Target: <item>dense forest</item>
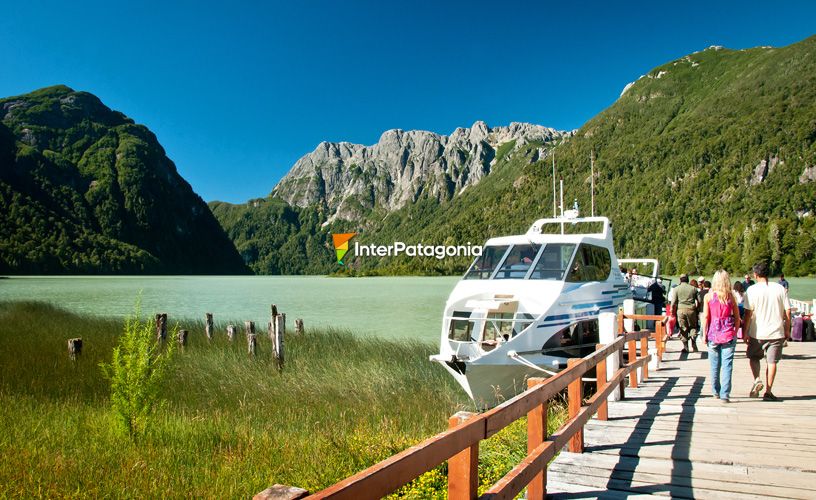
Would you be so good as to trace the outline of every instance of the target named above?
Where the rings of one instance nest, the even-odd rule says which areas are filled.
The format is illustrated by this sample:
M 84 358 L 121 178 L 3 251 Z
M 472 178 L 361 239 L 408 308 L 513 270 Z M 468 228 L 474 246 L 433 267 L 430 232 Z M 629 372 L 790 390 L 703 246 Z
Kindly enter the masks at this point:
M 109 109 L 93 95 L 56 85 L 21 96 L 0 99 L 0 266 L 0 273 L 27 274 L 141 274 L 231 274 L 248 272 L 240 257 L 204 202 L 178 173 L 153 134 L 121 113 Z

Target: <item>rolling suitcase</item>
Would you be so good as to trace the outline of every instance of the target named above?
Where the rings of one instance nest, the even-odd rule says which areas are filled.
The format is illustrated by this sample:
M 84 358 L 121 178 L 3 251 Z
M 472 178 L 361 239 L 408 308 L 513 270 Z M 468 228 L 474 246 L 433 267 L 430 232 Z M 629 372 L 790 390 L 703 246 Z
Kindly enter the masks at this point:
M 804 321 L 801 316 L 798 316 L 793 319 L 791 331 L 791 340 L 799 342 L 803 341 L 803 331 Z
M 803 336 L 805 341 L 816 341 L 816 332 L 814 328 L 814 324 L 811 317 L 803 320 Z

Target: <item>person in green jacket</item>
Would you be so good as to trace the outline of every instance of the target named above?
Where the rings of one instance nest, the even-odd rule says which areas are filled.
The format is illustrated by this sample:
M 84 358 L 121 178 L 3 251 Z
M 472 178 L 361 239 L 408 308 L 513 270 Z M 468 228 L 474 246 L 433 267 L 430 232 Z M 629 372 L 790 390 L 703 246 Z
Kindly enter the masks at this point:
M 676 287 L 672 302 L 672 309 L 676 312 L 680 334 L 683 344 L 682 352 L 688 352 L 688 343 L 691 342 L 691 350 L 697 353 L 698 349 L 696 344 L 699 328 L 699 323 L 698 310 L 700 302 L 697 289 L 689 284 L 689 278 L 687 274 L 680 275 L 680 284 Z

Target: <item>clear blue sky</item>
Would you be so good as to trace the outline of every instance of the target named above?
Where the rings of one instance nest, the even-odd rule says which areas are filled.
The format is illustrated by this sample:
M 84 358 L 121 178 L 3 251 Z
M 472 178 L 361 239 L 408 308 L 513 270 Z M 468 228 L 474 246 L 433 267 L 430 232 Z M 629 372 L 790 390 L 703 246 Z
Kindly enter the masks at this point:
M 714 44 L 737 49 L 762 45 L 786 46 L 816 33 L 816 2 L 677 2 L 670 8 L 658 2 L 492 2 L 398 1 L 230 1 L 214 7 L 210 2 L 108 2 L 7 2 L 0 17 L 0 96 L 15 95 L 58 83 L 96 94 L 102 101 L 152 129 L 179 170 L 205 200 L 242 201 L 267 194 L 298 158 L 324 140 L 373 144 L 387 128 L 423 129 L 445 134 L 481 119 L 494 126 L 522 120 L 562 129 L 574 129 L 614 102 L 624 85 L 658 65 Z

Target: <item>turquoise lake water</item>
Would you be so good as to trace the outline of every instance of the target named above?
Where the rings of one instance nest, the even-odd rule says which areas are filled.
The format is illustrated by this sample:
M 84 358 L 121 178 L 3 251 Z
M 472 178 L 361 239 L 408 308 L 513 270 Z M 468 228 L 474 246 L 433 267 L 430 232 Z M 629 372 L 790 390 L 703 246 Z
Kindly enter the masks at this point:
M 143 313 L 167 312 L 171 321 L 190 319 L 203 320 L 205 312 L 213 312 L 216 322 L 254 320 L 259 329 L 266 329 L 271 304 L 277 304 L 279 309 L 287 314 L 287 323 L 291 329 L 295 318 L 303 318 L 306 326 L 333 326 L 364 335 L 375 335 L 391 338 L 410 338 L 432 341 L 438 341 L 444 304 L 459 277 L 404 277 L 330 278 L 319 276 L 234 276 L 212 277 L 188 276 L 135 276 L 131 277 L 15 277 L 0 280 L 0 300 L 37 300 L 49 302 L 74 312 L 122 318 L 130 313 L 141 290 Z M 810 300 L 816 297 L 816 278 L 789 278 L 791 298 Z
M 212 312 L 216 322 L 254 320 L 259 329 L 265 330 L 273 303 L 286 314 L 288 327 L 293 328 L 295 318 L 303 318 L 305 326 L 331 326 L 351 330 L 362 335 L 377 335 L 390 338 L 410 338 L 438 341 L 445 301 L 459 277 L 404 277 L 330 278 L 319 276 L 225 276 L 218 277 L 180 276 L 84 277 L 15 277 L 0 280 L 0 300 L 36 300 L 49 302 L 72 311 L 102 316 L 123 317 L 132 313 L 137 297 L 142 292 L 142 313 L 167 312 L 170 320 L 203 319 L 205 312 Z

